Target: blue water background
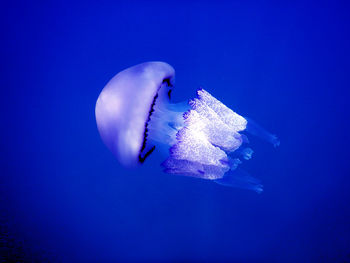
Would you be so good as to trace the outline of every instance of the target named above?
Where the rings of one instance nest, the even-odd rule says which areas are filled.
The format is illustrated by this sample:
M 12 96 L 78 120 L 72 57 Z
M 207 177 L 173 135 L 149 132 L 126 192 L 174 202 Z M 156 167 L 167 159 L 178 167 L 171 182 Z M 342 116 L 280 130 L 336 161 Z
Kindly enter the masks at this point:
M 0 199 L 2 238 L 13 246 L 1 252 L 11 256 L 17 255 L 29 259 L 74 262 L 173 261 L 302 262 L 350 262 L 349 87 L 349 4 L 344 1 L 211 1 L 6 1 L 0 10 L 1 36 L 0 50 L 1 60 Z M 203 87 L 241 115 L 248 116 L 279 136 L 282 145 L 276 149 L 257 139 L 250 139 L 256 155 L 241 167 L 263 181 L 265 191 L 260 195 L 250 191 L 224 187 L 208 181 L 186 177 L 162 174 L 159 167 L 160 158 L 154 154 L 141 169 L 130 170 L 123 168 L 103 144 L 97 131 L 94 114 L 95 101 L 104 85 L 119 71 L 135 64 L 154 60 L 166 61 L 176 69 L 176 84 L 173 94 L 174 102 L 193 98 L 196 88 Z

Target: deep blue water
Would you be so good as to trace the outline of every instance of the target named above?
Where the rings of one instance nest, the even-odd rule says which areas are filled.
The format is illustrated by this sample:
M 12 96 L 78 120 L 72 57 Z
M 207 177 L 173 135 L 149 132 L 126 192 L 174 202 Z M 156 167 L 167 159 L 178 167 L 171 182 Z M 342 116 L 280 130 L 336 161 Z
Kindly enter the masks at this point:
M 2 258 L 62 262 L 184 261 L 291 262 L 350 262 L 350 251 L 349 84 L 350 62 L 349 5 L 344 1 L 290 1 L 231 1 L 138 1 L 93 1 L 6 1 L 0 10 L 1 105 L 0 212 L 2 253 Z M 224 187 L 208 181 L 186 177 L 163 174 L 159 169 L 160 158 L 155 154 L 140 169 L 130 170 L 123 168 L 103 144 L 97 131 L 94 114 L 95 102 L 103 86 L 119 71 L 136 64 L 154 60 L 166 61 L 176 69 L 176 84 L 173 94 L 174 102 L 193 98 L 196 88 L 203 87 L 240 114 L 248 116 L 279 136 L 282 145 L 276 149 L 257 139 L 250 139 L 255 156 L 241 167 L 263 181 L 265 191 L 259 195 L 252 191 Z

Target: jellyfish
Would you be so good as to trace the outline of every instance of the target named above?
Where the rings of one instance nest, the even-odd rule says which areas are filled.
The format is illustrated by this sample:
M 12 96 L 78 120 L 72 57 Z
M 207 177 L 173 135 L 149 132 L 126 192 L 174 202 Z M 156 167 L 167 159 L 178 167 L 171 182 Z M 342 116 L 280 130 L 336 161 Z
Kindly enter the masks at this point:
M 142 165 L 153 152 L 158 150 L 164 154 L 164 159 L 161 164 L 163 171 L 168 174 L 183 175 L 209 180 L 225 186 L 238 187 L 253 190 L 260 193 L 263 189 L 259 180 L 251 176 L 239 167 L 242 162 L 252 158 L 253 151 L 249 146 L 249 141 L 246 134 L 257 136 L 277 147 L 279 143 L 278 138 L 248 118 L 243 117 L 226 106 L 204 89 L 197 89 L 195 97 L 186 102 L 174 103 L 170 102 L 174 86 L 174 78 L 175 72 L 172 66 L 163 62 L 146 62 L 123 70 L 113 77 L 102 90 L 96 102 L 95 113 L 98 130 L 104 143 L 119 161 L 123 165 L 127 167 Z

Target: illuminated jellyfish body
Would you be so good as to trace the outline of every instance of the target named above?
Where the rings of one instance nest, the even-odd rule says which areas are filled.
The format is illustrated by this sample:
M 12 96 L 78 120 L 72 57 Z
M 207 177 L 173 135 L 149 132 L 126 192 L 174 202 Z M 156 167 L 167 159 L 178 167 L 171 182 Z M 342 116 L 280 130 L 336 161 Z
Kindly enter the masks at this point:
M 251 189 L 261 193 L 262 186 L 257 179 L 252 177 L 238 167 L 243 160 L 249 160 L 252 156 L 253 150 L 247 146 L 249 143 L 248 139 L 242 132 L 246 132 L 257 136 L 271 143 L 276 147 L 279 143 L 277 137 L 271 134 L 252 121 L 239 115 L 230 109 L 206 91 L 202 89 L 197 90 L 197 96 L 187 102 L 175 104 L 169 103 L 174 84 L 174 69 L 168 64 L 161 62 L 147 62 L 129 68 L 117 74 L 104 88 L 98 98 L 95 111 L 98 129 L 105 144 L 124 166 L 134 166 L 143 163 L 154 150 L 162 149 L 166 156 L 161 165 L 165 173 L 190 176 L 210 180 L 223 185 Z

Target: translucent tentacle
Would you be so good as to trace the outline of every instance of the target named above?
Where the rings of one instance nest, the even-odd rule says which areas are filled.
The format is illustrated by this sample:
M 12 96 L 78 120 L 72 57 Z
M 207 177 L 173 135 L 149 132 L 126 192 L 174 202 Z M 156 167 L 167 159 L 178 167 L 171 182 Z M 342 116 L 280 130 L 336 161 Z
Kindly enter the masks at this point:
M 276 147 L 280 145 L 280 142 L 276 135 L 270 133 L 255 122 L 252 120 L 248 118 L 244 118 L 247 120 L 247 124 L 246 131 L 251 134 L 260 138 L 272 144 L 273 144 L 274 147 Z
M 236 151 L 236 155 L 243 158 L 245 160 L 249 160 L 251 159 L 254 152 L 251 148 L 247 147 L 248 148 L 241 148 Z
M 232 170 L 224 175 L 223 178 L 213 180 L 217 183 L 224 186 L 235 187 L 257 191 L 255 192 L 260 193 L 263 191 L 263 186 L 261 185 L 259 180 L 249 175 L 248 173 L 241 169 L 237 169 L 233 171 Z

